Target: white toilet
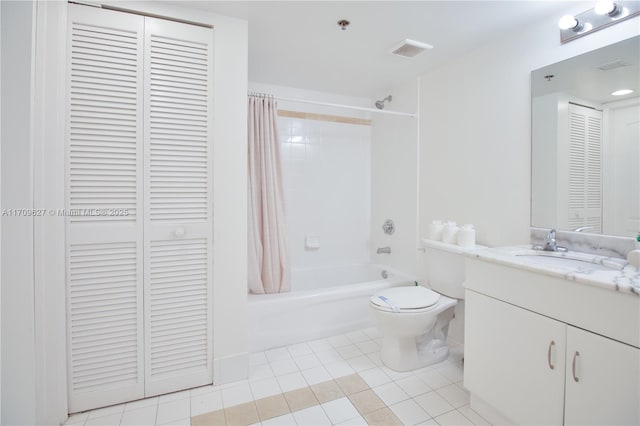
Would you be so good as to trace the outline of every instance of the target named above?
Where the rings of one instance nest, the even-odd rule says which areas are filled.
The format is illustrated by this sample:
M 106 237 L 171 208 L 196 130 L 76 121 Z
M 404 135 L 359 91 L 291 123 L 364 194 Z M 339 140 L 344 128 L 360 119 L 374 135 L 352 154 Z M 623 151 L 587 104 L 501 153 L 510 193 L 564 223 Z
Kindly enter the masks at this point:
M 447 358 L 449 353 L 447 342 L 448 326 L 454 315 L 454 309 L 458 299 L 464 299 L 464 259 L 460 251 L 449 251 L 436 247 L 426 247 L 425 256 L 428 282 L 435 291 L 419 286 L 396 287 L 384 290 L 372 296 L 369 305 L 378 329 L 383 338 L 381 350 L 381 361 L 389 368 L 396 371 L 409 371 L 439 362 Z

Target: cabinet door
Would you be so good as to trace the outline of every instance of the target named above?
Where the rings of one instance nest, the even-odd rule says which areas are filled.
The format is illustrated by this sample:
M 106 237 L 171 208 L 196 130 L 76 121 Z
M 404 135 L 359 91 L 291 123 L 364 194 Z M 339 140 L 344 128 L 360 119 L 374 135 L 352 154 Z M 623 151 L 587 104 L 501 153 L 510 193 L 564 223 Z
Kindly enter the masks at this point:
M 569 326 L 567 333 L 567 348 L 565 414 L 565 425 L 640 425 L 640 349 L 579 329 Z
M 516 424 L 563 424 L 563 407 L 566 325 L 546 317 L 474 292 L 467 289 L 465 305 L 465 357 L 464 384 L 471 392 L 496 409 Z
M 212 159 L 213 33 L 211 29 L 145 17 L 145 75 L 144 90 L 145 112 L 144 152 L 145 160 L 145 227 L 144 231 L 145 257 L 145 340 L 146 396 L 212 383 L 212 264 Z

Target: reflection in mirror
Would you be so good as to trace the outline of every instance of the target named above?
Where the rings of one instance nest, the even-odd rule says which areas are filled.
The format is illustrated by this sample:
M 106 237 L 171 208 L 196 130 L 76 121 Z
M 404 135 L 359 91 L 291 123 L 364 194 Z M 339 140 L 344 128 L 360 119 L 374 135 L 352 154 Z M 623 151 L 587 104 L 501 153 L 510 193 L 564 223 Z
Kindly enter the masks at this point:
M 627 40 L 533 71 L 531 76 L 532 96 L 532 176 L 531 225 L 535 227 L 552 228 L 631 237 L 637 235 L 640 229 L 640 35 Z

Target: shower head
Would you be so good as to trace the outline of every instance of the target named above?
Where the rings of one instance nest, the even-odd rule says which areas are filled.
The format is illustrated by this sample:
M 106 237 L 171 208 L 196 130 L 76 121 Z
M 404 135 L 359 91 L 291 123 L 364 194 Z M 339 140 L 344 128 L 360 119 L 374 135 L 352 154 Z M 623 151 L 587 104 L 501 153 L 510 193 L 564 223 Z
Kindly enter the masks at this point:
M 376 108 L 381 110 L 384 109 L 384 103 L 387 101 L 391 101 L 392 99 L 392 95 L 388 95 L 388 96 L 381 100 L 375 102 L 375 104 Z

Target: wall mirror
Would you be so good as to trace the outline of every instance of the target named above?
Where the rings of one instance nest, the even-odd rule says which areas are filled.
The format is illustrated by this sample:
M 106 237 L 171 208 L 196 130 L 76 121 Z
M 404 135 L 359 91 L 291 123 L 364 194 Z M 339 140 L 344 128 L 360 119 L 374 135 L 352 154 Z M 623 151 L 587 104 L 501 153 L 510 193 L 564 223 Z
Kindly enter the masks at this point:
M 640 232 L 640 36 L 628 39 L 533 71 L 531 76 L 532 98 L 532 155 L 531 226 L 631 237 Z

